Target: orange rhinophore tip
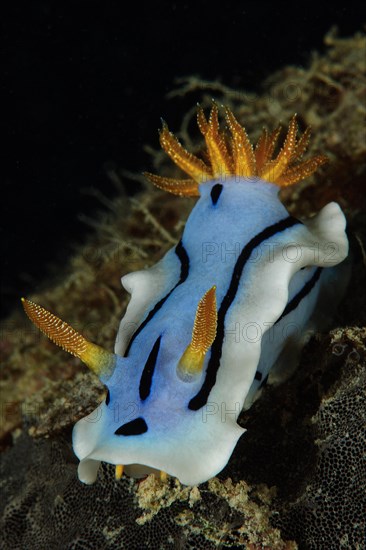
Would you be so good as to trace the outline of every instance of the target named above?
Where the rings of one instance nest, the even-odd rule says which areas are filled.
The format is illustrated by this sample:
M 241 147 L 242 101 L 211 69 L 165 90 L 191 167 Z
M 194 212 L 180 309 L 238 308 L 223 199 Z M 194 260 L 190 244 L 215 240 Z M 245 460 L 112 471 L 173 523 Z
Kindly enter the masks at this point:
M 116 356 L 97 345 L 90 342 L 68 324 L 56 316 L 39 305 L 29 300 L 22 298 L 21 300 L 25 311 L 31 321 L 51 340 L 66 351 L 79 358 L 98 376 L 110 376 L 114 369 L 116 361 Z
M 328 160 L 325 155 L 318 155 L 303 161 L 301 159 L 309 143 L 310 131 L 309 126 L 301 137 L 297 138 L 298 130 L 296 115 L 292 116 L 283 145 L 278 154 L 274 157 L 274 153 L 281 129 L 280 127 L 270 134 L 265 129 L 254 149 L 246 132 L 229 108 L 225 108 L 225 117 L 229 132 L 229 136 L 219 129 L 218 106 L 214 102 L 207 121 L 202 107 L 198 107 L 197 118 L 197 124 L 205 140 L 206 150 L 204 155 L 205 161 L 186 150 L 169 130 L 165 122 L 160 133 L 160 144 L 176 165 L 189 175 L 191 179 L 182 179 L 168 178 L 146 173 L 146 177 L 156 186 L 171 193 L 182 196 L 199 196 L 198 185 L 214 179 L 222 179 L 232 176 L 243 178 L 249 178 L 256 177 L 283 187 L 293 184 L 307 177 Z
M 217 321 L 216 286 L 214 286 L 206 292 L 199 302 L 196 312 L 193 328 L 191 341 L 187 347 L 180 360 L 178 366 L 178 371 L 184 378 L 188 380 L 197 374 L 202 371 L 204 358 L 216 337 Z

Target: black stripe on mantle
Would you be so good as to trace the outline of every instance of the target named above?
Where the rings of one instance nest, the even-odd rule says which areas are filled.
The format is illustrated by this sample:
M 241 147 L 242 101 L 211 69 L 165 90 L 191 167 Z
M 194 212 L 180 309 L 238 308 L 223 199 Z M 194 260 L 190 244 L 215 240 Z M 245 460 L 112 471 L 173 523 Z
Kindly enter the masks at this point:
M 153 308 L 148 314 L 144 321 L 140 325 L 132 336 L 124 354 L 124 357 L 127 357 L 129 353 L 132 344 L 135 339 L 150 321 L 163 305 L 169 297 L 173 291 L 187 279 L 189 272 L 189 258 L 187 253 L 182 243 L 181 239 L 177 245 L 176 244 L 175 252 L 179 259 L 181 264 L 180 277 L 178 281 L 174 287 L 169 291 L 167 295 L 157 302 Z
M 195 396 L 189 401 L 188 408 L 191 410 L 198 410 L 206 404 L 210 393 L 216 382 L 217 372 L 219 368 L 221 359 L 223 342 L 225 334 L 225 317 L 236 296 L 243 270 L 253 251 L 264 241 L 283 231 L 302 223 L 291 216 L 289 216 L 267 227 L 255 236 L 245 245 L 240 254 L 234 267 L 232 277 L 227 291 L 221 303 L 218 313 L 217 330 L 216 337 L 211 348 L 211 353 L 206 372 L 206 376 L 201 388 Z
M 141 377 L 139 387 L 140 400 L 145 401 L 150 394 L 153 377 L 155 369 L 161 341 L 161 336 L 159 336 L 156 341 L 149 355 L 144 367 Z
M 318 267 L 315 271 L 311 278 L 307 281 L 301 289 L 287 304 L 283 312 L 279 318 L 275 321 L 274 326 L 278 323 L 287 315 L 296 309 L 296 308 L 300 303 L 311 291 L 320 277 L 323 268 Z M 257 369 L 254 379 L 259 382 L 262 380 L 263 374 Z M 260 386 L 261 388 L 264 383 L 264 379 Z M 268 378 L 268 375 L 265 377 Z
M 300 303 L 311 291 L 314 287 L 320 276 L 323 268 L 318 267 L 315 271 L 311 278 L 306 282 L 302 288 L 287 304 L 282 314 L 277 320 L 275 324 L 279 323 L 283 318 L 294 310 Z

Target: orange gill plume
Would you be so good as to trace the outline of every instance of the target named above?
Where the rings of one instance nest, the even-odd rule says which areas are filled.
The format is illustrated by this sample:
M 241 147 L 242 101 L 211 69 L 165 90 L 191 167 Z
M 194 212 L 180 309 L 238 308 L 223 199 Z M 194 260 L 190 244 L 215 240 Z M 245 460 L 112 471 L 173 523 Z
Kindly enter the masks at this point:
M 205 140 L 206 149 L 205 154 L 206 162 L 186 150 L 169 130 L 165 121 L 160 132 L 160 143 L 162 147 L 176 165 L 189 175 L 190 179 L 180 179 L 164 177 L 145 172 L 145 176 L 156 186 L 171 193 L 182 196 L 199 196 L 199 184 L 215 179 L 222 180 L 231 176 L 246 178 L 256 177 L 283 187 L 293 184 L 307 177 L 328 160 L 325 155 L 317 155 L 304 161 L 300 160 L 308 146 L 310 135 L 309 126 L 298 140 L 298 128 L 296 115 L 292 116 L 283 145 L 276 157 L 273 157 L 281 130 L 281 126 L 270 134 L 264 129 L 255 147 L 253 147 L 244 128 L 242 127 L 229 108 L 225 106 L 225 118 L 229 132 L 229 136 L 219 129 L 218 110 L 217 104 L 213 103 L 208 121 L 203 110 L 199 105 L 197 115 L 197 124 Z

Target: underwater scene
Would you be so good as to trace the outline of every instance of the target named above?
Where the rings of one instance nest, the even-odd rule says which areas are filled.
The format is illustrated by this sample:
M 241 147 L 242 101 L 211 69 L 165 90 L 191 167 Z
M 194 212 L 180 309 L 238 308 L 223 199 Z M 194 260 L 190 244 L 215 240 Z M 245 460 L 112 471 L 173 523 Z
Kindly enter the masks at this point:
M 1 289 L 0 548 L 6 550 L 203 549 L 364 550 L 366 543 L 366 65 L 366 11 L 360 6 L 309 9 L 245 2 L 230 3 L 217 9 L 209 2 L 175 4 L 161 2 L 124 7 L 120 4 L 77 1 L 70 5 L 40 1 L 9 6 L 4 15 L 4 86 L 7 97 Z

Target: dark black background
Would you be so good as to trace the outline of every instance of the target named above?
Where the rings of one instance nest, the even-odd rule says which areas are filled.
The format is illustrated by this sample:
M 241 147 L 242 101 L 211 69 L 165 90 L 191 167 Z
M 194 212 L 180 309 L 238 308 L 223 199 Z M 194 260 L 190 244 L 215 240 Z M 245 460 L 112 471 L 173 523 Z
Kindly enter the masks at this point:
M 89 229 L 77 218 L 80 212 L 91 216 L 100 205 L 84 193 L 82 189 L 94 187 L 112 197 L 113 187 L 106 175 L 106 166 L 112 164 L 137 172 L 150 168 L 149 158 L 143 151 L 143 144 L 158 145 L 157 132 L 162 115 L 173 129 L 178 127 L 186 105 L 179 99 L 169 101 L 164 97 L 174 86 L 175 78 L 193 73 L 207 79 L 222 78 L 223 82 L 241 89 L 260 90 L 260 82 L 276 69 L 288 64 L 305 65 L 312 50 L 323 50 L 323 36 L 333 25 L 337 25 L 341 36 L 347 36 L 362 28 L 366 13 L 358 3 L 337 7 L 332 4 L 281 4 L 261 2 L 142 2 L 49 1 L 34 0 L 14 3 L 2 11 L 2 105 L 4 110 L 1 122 L 3 139 L 1 179 L 2 265 L 2 314 L 6 313 L 22 295 L 32 292 L 48 273 L 48 264 L 64 263 L 75 242 L 81 242 Z

